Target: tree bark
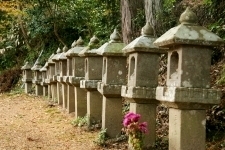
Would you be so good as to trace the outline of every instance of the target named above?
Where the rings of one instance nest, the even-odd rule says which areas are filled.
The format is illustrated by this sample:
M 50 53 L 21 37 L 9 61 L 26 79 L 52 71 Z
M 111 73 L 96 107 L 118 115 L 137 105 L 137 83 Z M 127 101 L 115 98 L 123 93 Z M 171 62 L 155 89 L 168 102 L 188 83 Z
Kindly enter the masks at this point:
M 133 40 L 138 36 L 140 35 L 140 31 L 141 31 L 140 27 L 138 27 L 134 24 L 132 20 L 135 19 L 136 15 L 137 15 L 138 11 L 143 10 L 144 10 L 144 1 L 140 0 L 121 0 L 121 16 L 122 28 L 123 42 L 126 44 L 130 43 Z
M 149 21 L 152 26 L 154 30 L 154 35 L 157 36 L 156 31 L 157 33 L 158 28 L 157 30 L 157 15 L 161 12 L 162 8 L 162 0 L 144 0 L 145 4 L 144 3 L 145 9 L 146 20 L 148 23 Z

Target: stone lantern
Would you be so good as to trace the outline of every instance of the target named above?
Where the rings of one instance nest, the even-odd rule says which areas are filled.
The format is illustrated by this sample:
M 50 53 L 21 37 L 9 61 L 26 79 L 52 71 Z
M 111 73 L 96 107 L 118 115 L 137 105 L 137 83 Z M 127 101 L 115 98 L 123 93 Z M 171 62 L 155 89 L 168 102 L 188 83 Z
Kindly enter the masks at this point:
M 121 39 L 119 34 L 116 29 L 113 32 L 110 37 L 110 41 L 106 43 L 99 48 L 97 53 L 103 56 L 102 80 L 102 82 L 98 82 L 98 91 L 103 95 L 103 99 L 102 122 L 102 128 L 106 130 L 107 128 L 106 133 L 109 137 L 114 138 L 119 135 L 120 135 L 121 131 L 122 113 L 122 107 L 121 86 L 125 84 L 126 84 L 126 59 L 125 55 L 122 51 L 122 50 L 125 46 L 125 44 L 121 42 Z
M 75 95 L 74 90 L 75 92 L 74 88 L 73 83 L 72 85 L 69 81 L 69 77 L 72 76 L 72 66 L 73 68 L 72 60 L 72 56 L 71 58 L 70 53 L 72 53 L 72 49 L 75 45 L 75 42 L 77 41 L 74 41 L 71 46 L 71 50 L 70 48 L 65 54 L 66 59 L 67 57 L 67 72 L 65 76 L 63 78 L 63 82 L 67 84 L 67 109 L 68 113 L 74 112 L 75 110 Z
M 101 71 L 102 73 L 102 56 L 98 55 L 97 53 L 97 49 L 99 41 L 97 37 L 95 36 L 93 36 L 90 40 L 90 41 L 87 47 L 84 48 L 79 54 L 80 57 L 85 57 L 85 62 L 84 60 L 85 68 L 85 79 L 80 81 L 80 88 L 83 88 L 87 90 L 87 117 L 89 118 L 88 122 L 90 126 L 92 122 L 100 121 L 102 118 L 102 96 L 97 90 L 97 83 L 101 81 L 102 76 Z
M 58 96 L 56 97 L 60 98 L 57 100 L 59 100 L 59 104 L 61 104 L 61 99 L 60 99 L 62 96 L 62 102 L 64 110 L 65 109 L 67 109 L 67 102 L 68 98 L 67 91 L 68 93 L 67 89 L 67 85 L 65 81 L 64 83 L 63 77 L 67 75 L 67 60 L 66 53 L 68 49 L 65 45 L 63 48 L 63 52 L 59 54 L 57 59 L 59 62 L 59 75 L 57 77 L 57 92 Z
M 43 67 L 39 64 L 38 59 L 37 61 L 31 69 L 33 72 L 34 74 L 33 79 L 32 81 L 34 85 L 35 83 L 35 94 L 38 96 L 43 95 L 43 89 L 41 85 L 40 84 L 40 83 L 42 79 L 42 75 L 40 71 L 40 69 Z
M 197 17 L 188 7 L 180 16 L 180 25 L 177 26 L 169 30 L 154 42 L 155 45 L 168 48 L 167 81 L 166 87 L 157 87 L 156 98 L 167 105 L 169 108 L 169 149 L 172 150 L 205 150 L 205 136 L 206 110 L 209 105 L 220 103 L 221 94 L 219 90 L 214 89 L 210 89 L 210 71 L 212 47 L 224 44 L 224 41 L 215 34 L 198 24 Z
M 30 64 L 27 62 L 26 62 L 24 66 L 21 67 L 21 69 L 23 72 L 23 77 L 22 81 L 24 82 L 25 86 L 25 93 L 27 93 L 27 94 L 31 91 L 32 87 L 32 72 Z
M 58 48 L 56 54 L 53 56 L 51 60 L 55 63 L 55 75 L 54 73 L 52 80 L 53 78 L 53 85 L 52 85 L 54 92 L 55 90 L 54 95 L 54 100 L 52 101 L 59 103 L 57 104 L 61 105 L 63 104 L 62 89 L 62 84 L 58 82 L 57 81 L 57 76 L 60 76 L 59 58 L 59 57 L 61 54 L 62 53 L 60 48 Z
M 54 54 L 52 54 L 49 58 L 47 62 L 49 64 L 46 66 L 47 72 L 47 78 L 45 80 L 46 84 L 48 84 L 48 96 L 49 100 L 51 97 L 53 101 L 57 98 L 55 97 L 57 92 L 56 87 L 52 85 L 55 85 L 56 83 L 57 82 L 53 80 L 53 76 L 55 75 L 55 64 L 52 60 L 52 59 L 54 56 Z
M 127 85 L 122 87 L 121 94 L 124 98 L 130 102 L 130 112 L 137 113 L 141 115 L 141 121 L 147 122 L 149 131 L 148 134 L 145 134 L 144 146 L 146 147 L 153 146 L 155 142 L 155 137 L 156 115 L 156 111 L 157 103 L 155 95 L 157 85 L 158 85 L 159 58 L 161 53 L 165 52 L 164 50 L 157 47 L 152 44 L 157 39 L 153 35 L 153 29 L 148 22 L 142 29 L 142 35 L 127 45 L 123 50 L 128 56 L 129 65 L 128 72 L 128 81 Z
M 46 67 L 48 66 L 48 62 L 46 62 L 44 66 L 40 69 L 41 75 L 42 73 L 42 78 L 40 83 L 43 89 L 43 96 L 48 96 L 48 85 L 45 81 L 46 78 L 47 80 L 47 68 Z
M 87 113 L 87 95 L 85 89 L 81 89 L 80 86 L 80 80 L 83 80 L 84 78 L 84 61 L 85 57 L 79 57 L 78 54 L 85 48 L 83 45 L 84 43 L 81 37 L 78 40 L 72 44 L 72 48 L 69 50 L 68 51 L 66 55 L 68 58 L 72 59 L 72 75 L 69 75 L 69 82 L 72 86 L 73 84 L 74 93 L 75 105 L 74 103 L 75 109 L 75 118 L 82 117 L 84 117 Z M 68 102 L 71 103 L 68 105 L 73 105 L 73 101 Z M 72 92 L 71 93 L 72 95 Z

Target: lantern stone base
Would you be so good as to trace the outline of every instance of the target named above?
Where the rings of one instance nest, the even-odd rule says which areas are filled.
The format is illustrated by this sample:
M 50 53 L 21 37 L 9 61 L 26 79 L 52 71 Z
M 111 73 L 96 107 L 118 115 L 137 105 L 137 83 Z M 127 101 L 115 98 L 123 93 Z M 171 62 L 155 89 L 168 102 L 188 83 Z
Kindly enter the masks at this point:
M 82 89 L 79 87 L 75 87 L 75 118 L 82 117 L 84 117 L 87 113 L 87 92 L 83 89 Z
M 143 146 L 148 148 L 149 147 L 153 146 L 155 143 L 156 138 L 155 140 L 156 135 L 155 131 L 156 125 L 156 106 L 158 105 L 154 104 L 138 103 L 132 103 L 134 102 L 130 103 L 130 112 L 133 112 L 141 115 L 140 122 L 147 122 L 148 133 L 146 134 L 144 134 L 144 142 Z
M 69 81 L 69 77 L 71 76 L 63 76 L 63 81 L 67 86 L 67 112 L 70 113 L 75 111 L 75 95 L 74 91 L 75 92 L 73 84 L 72 85 Z
M 62 90 L 61 95 L 62 93 L 62 99 L 63 109 L 67 109 L 68 107 L 67 103 L 68 95 L 67 96 L 68 92 L 68 88 L 66 83 L 62 83 Z
M 102 117 L 102 96 L 97 90 L 96 88 L 96 91 L 87 91 L 87 109 L 88 123 L 90 126 L 93 122 L 100 121 L 101 121 Z
M 63 92 L 62 94 L 63 90 L 62 87 L 63 89 L 63 84 L 59 82 L 57 82 L 57 101 L 59 105 L 62 105 L 63 103 Z
M 207 109 L 210 105 L 217 104 L 220 102 L 221 95 L 221 91 L 215 89 L 195 88 L 173 87 L 157 87 L 156 94 L 156 99 L 163 103 L 169 107 L 169 150 L 181 150 L 179 149 L 187 150 L 192 149 L 205 150 L 205 131 L 206 113 L 205 109 Z
M 40 84 L 36 84 L 35 87 L 35 92 L 36 96 L 42 96 L 43 94 L 43 88 Z
M 26 94 L 29 94 L 27 93 L 31 92 L 32 88 L 32 82 L 29 82 L 25 83 L 25 89 L 24 89 Z
M 98 90 L 103 96 L 103 102 L 102 121 L 102 127 L 103 129 L 107 129 L 106 132 L 107 135 L 112 138 L 116 138 L 116 136 L 120 135 L 121 131 L 121 127 L 122 117 L 121 115 L 122 111 L 122 106 L 121 89 L 121 85 L 114 85 L 106 84 L 102 82 L 98 82 Z
M 51 85 L 51 89 L 52 97 L 53 102 L 58 103 L 57 96 L 57 83 L 55 82 Z
M 188 150 L 192 149 L 201 150 L 205 150 L 205 137 L 206 139 L 205 127 L 206 119 L 205 121 L 206 115 L 206 111 L 204 110 L 185 110 L 170 108 L 169 111 L 169 150 Z
M 102 122 L 102 127 L 103 129 L 107 129 L 106 132 L 107 135 L 112 138 L 116 138 L 119 134 L 120 136 L 121 131 L 122 113 L 122 99 L 120 98 L 111 98 L 103 96 L 103 101 Z
M 122 86 L 121 93 L 121 94 L 126 100 L 130 102 L 130 112 L 132 112 L 137 113 L 141 115 L 141 122 L 145 121 L 148 125 L 148 130 L 149 130 L 148 134 L 144 135 L 145 136 L 144 143 L 144 147 L 150 147 L 154 145 L 155 143 L 155 138 L 156 132 L 155 134 L 156 118 L 156 107 L 158 102 L 155 98 L 156 88 L 146 87 L 140 87 L 126 86 Z
M 69 84 L 67 84 L 67 93 L 68 91 L 67 96 L 67 111 L 68 113 L 75 112 L 75 93 L 74 86 L 73 86 Z
M 48 84 L 47 86 L 43 86 L 43 96 L 48 96 Z
M 48 99 L 50 100 L 52 98 L 51 85 L 52 84 L 48 84 L 48 90 L 47 88 L 48 92 L 47 91 L 48 94 Z

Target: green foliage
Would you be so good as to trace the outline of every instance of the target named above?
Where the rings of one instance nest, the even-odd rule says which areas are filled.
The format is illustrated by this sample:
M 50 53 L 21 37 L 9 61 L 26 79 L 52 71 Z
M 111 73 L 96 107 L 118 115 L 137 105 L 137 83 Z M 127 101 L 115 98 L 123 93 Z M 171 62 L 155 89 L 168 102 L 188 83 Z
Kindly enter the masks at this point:
M 81 35 L 87 44 L 90 38 L 95 34 L 100 39 L 101 43 L 108 41 L 110 34 L 114 28 L 119 26 L 120 18 L 119 0 L 111 0 L 113 1 L 105 0 L 78 0 L 74 1 L 66 0 L 29 0 L 17 1 L 9 0 L 10 5 L 6 6 L 13 6 L 8 8 L 0 9 L 0 19 L 2 24 L 3 20 L 5 23 L 0 25 L 0 49 L 8 47 L 13 47 L 4 54 L 0 56 L 1 70 L 12 67 L 16 64 L 22 66 L 24 62 L 34 63 L 43 49 L 43 52 L 39 62 L 43 65 L 50 55 L 56 51 L 58 47 L 62 48 L 65 44 L 70 48 L 70 44 Z M 11 14 L 16 14 L 11 17 L 7 17 Z M 3 42 L 1 42 L 1 38 L 4 38 Z M 16 11 L 13 10 L 17 7 Z M 9 38 L 13 36 L 13 39 Z M 1 2 L 0 6 L 2 6 Z
M 203 3 L 207 5 L 212 5 L 213 1 L 212 3 L 212 0 L 203 0 Z
M 161 11 L 160 10 L 156 16 L 157 21 L 156 32 L 156 36 L 158 36 L 158 37 L 165 33 L 167 31 L 171 28 L 177 25 L 178 20 L 177 16 L 179 16 L 177 10 L 181 9 L 179 8 L 178 8 L 176 4 L 177 4 L 177 0 L 166 0 L 162 2 L 163 8 Z
M 106 145 L 106 142 L 107 138 L 106 133 L 107 129 L 101 129 L 95 141 L 94 141 L 97 145 L 104 146 Z
M 74 120 L 70 123 L 74 126 L 79 126 L 77 127 L 87 126 L 88 118 L 87 116 L 81 117 L 78 116 L 77 119 Z
M 222 69 L 220 78 L 219 79 L 218 77 L 217 84 L 224 85 L 225 83 L 225 65 L 223 65 L 223 69 Z
M 163 6 L 166 10 L 167 11 L 171 11 L 174 6 L 174 2 L 175 4 L 176 0 L 164 0 L 163 2 Z
M 146 23 L 145 20 L 146 22 L 145 17 L 145 10 L 143 9 L 138 9 L 137 12 L 136 16 L 132 19 L 133 24 L 135 24 L 135 26 L 139 28 L 139 29 L 136 30 L 139 30 L 141 28 L 142 28 L 142 26 Z

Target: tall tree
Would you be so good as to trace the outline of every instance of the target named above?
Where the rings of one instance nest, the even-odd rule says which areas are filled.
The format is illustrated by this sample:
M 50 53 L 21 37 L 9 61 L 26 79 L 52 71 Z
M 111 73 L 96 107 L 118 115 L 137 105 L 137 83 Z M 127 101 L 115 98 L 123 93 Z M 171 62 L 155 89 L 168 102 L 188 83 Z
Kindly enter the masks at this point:
M 144 1 L 146 20 L 148 23 L 149 21 L 152 26 L 154 30 L 154 34 L 156 35 L 157 27 L 157 16 L 161 13 L 162 9 L 162 0 L 146 0 Z
M 139 20 L 140 18 L 144 16 L 144 1 L 140 0 L 121 0 L 121 16 L 122 28 L 123 42 L 127 44 L 133 40 L 135 38 L 140 35 L 140 24 L 144 25 L 143 21 L 144 19 Z M 138 23 L 137 21 L 138 19 Z

